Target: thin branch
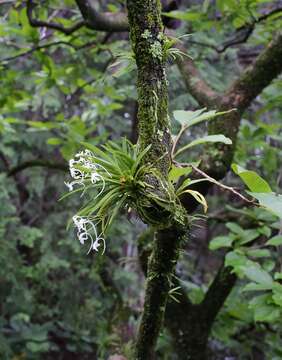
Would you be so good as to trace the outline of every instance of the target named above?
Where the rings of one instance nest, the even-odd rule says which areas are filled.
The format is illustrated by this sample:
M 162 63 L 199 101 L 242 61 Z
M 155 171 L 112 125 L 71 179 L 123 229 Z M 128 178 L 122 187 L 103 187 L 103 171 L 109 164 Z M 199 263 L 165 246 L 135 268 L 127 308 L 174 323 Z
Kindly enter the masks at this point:
M 29 22 L 32 27 L 44 27 L 53 29 L 62 32 L 67 35 L 69 35 L 73 33 L 81 28 L 86 25 L 85 21 L 83 20 L 80 21 L 68 28 L 66 28 L 60 24 L 46 21 L 38 20 L 33 17 L 33 9 L 35 5 L 33 1 L 34 0 L 27 0 L 26 7 L 26 11 Z
M 99 31 L 114 32 L 119 32 L 128 31 L 129 29 L 128 21 L 127 17 L 125 13 L 110 13 L 112 12 L 101 13 L 96 10 L 88 0 L 76 0 L 76 3 L 81 13 L 88 28 Z
M 78 51 L 94 45 L 96 44 L 96 41 L 91 41 L 79 46 L 74 45 L 70 42 L 62 41 L 55 41 L 57 42 L 53 42 L 41 45 L 36 46 L 26 51 L 19 54 L 8 57 L 1 59 L 0 60 L 0 64 L 1 64 L 15 60 L 19 58 L 24 57 L 33 53 L 34 52 L 50 48 L 50 47 L 63 45 L 64 46 L 68 46 Z
M 98 12 L 87 0 L 76 0 L 76 3 L 84 19 L 78 22 L 71 27 L 67 28 L 62 25 L 58 23 L 51 22 L 39 20 L 33 17 L 33 9 L 35 5 L 33 0 L 27 0 L 27 6 L 26 10 L 30 25 L 34 27 L 44 27 L 53 29 L 62 32 L 67 35 L 70 35 L 84 26 L 90 29 L 98 31 L 115 32 L 120 32 L 129 30 L 128 22 L 126 14 L 122 13 L 112 13 L 108 12 L 102 13 Z
M 250 104 L 263 90 L 266 87 L 271 83 L 273 79 L 277 77 L 282 71 L 282 32 L 279 32 L 266 48 L 258 57 L 252 66 L 245 71 L 230 87 L 226 92 L 223 98 L 223 102 L 233 104 L 232 106 L 243 112 Z
M 188 44 L 192 44 L 197 45 L 203 47 L 210 48 L 215 51 L 218 52 L 219 52 L 219 50 L 217 46 L 215 45 L 210 44 L 205 42 L 194 40 L 188 39 L 187 42 Z
M 31 54 L 34 52 L 39 51 L 43 49 L 47 49 L 51 47 L 56 46 L 62 45 L 69 46 L 77 50 L 79 49 L 74 45 L 68 42 L 64 41 L 55 41 L 57 42 L 48 43 L 43 45 L 39 45 L 32 48 L 24 52 L 8 57 L 1 59 L 0 58 L 0 63 L 4 63 L 12 61 L 17 59 Z
M 254 30 L 255 26 L 254 24 L 251 24 L 236 31 L 235 36 L 230 39 L 225 41 L 223 44 L 218 47 L 216 51 L 220 54 L 220 53 L 224 53 L 227 49 L 233 46 L 245 43 L 249 38 L 252 34 Z
M 201 169 L 209 175 L 218 180 L 222 179 L 229 170 L 233 157 L 236 146 L 237 136 L 239 129 L 241 118 L 243 113 L 257 96 L 282 72 L 282 33 L 278 33 L 270 43 L 257 58 L 253 65 L 244 71 L 233 83 L 217 100 L 217 110 L 224 111 L 233 108 L 238 110 L 225 115 L 220 118 L 216 119 L 208 124 L 208 128 L 209 134 L 222 134 L 228 137 L 232 140 L 232 145 L 227 146 L 222 144 L 212 145 L 206 145 L 202 158 Z
M 60 163 L 56 163 L 41 159 L 36 159 L 38 160 L 33 160 L 27 161 L 10 169 L 8 172 L 8 177 L 13 176 L 18 173 L 26 169 L 33 167 L 41 167 L 51 169 L 59 170 L 64 172 L 68 171 L 68 167 L 66 164 Z
M 272 16 L 281 12 L 282 12 L 282 8 L 276 8 L 268 13 L 263 15 L 258 18 L 253 18 L 253 22 L 245 25 L 237 29 L 235 33 L 227 40 L 222 43 L 222 44 L 218 46 L 204 42 L 188 39 L 188 44 L 193 44 L 204 47 L 209 48 L 215 51 L 219 54 L 223 53 L 229 48 L 233 46 L 241 44 L 247 42 L 250 37 L 253 33 L 255 29 L 255 25 L 259 24 Z
M 203 106 L 211 107 L 215 105 L 215 102 L 218 95 L 202 78 L 194 62 L 191 58 L 185 57 L 177 59 L 177 64 L 184 81 L 189 93 L 193 96 L 200 105 Z M 186 50 L 182 43 L 178 42 L 174 45 L 181 51 L 186 53 Z
M 214 45 L 208 43 L 189 39 L 187 42 L 189 44 L 194 44 L 202 47 L 209 48 L 213 50 L 219 54 L 224 53 L 229 47 L 243 43 L 245 43 L 251 35 L 254 29 L 254 25 L 248 25 L 248 27 L 244 27 L 240 29 L 238 29 L 233 37 L 222 44 L 218 46 Z
M 222 45 L 217 48 L 217 53 L 222 53 L 232 46 L 241 44 L 247 42 L 247 41 L 252 34 L 254 30 L 256 25 L 264 21 L 270 17 L 278 13 L 282 12 L 282 8 L 278 8 L 274 9 L 268 13 L 263 15 L 258 18 L 257 19 L 253 18 L 253 22 L 250 24 L 245 25 L 241 27 L 236 31 L 235 36 L 231 37 L 229 40 L 225 41 Z
M 113 61 L 111 57 L 104 65 L 102 69 L 100 70 L 101 74 L 103 74 L 102 76 L 98 78 L 97 77 L 86 81 L 81 85 L 75 89 L 72 93 L 68 95 L 68 99 L 69 101 L 73 99 L 73 98 L 81 93 L 81 92 L 85 87 L 90 85 L 103 79 L 106 72 L 109 66 L 112 62 Z M 104 51 L 107 49 L 103 49 Z
M 251 204 L 256 205 L 254 200 L 250 200 L 241 194 L 232 187 L 222 184 L 215 179 L 211 177 L 203 171 L 191 164 L 188 165 L 191 166 L 195 172 L 199 173 L 199 174 L 207 179 L 212 183 L 215 184 L 221 188 L 230 192 L 237 196 L 242 200 L 247 203 Z

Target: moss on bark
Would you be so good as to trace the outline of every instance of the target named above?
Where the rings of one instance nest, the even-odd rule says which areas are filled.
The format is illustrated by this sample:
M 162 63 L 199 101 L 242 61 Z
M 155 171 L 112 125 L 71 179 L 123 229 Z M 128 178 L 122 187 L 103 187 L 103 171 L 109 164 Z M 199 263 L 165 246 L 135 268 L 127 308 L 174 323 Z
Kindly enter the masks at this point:
M 187 221 L 186 212 L 177 199 L 173 188 L 168 179 L 168 174 L 171 164 L 171 144 L 170 121 L 168 115 L 168 97 L 165 67 L 164 35 L 161 17 L 161 5 L 159 0 L 128 0 L 127 4 L 132 46 L 135 56 L 138 72 L 137 86 L 138 94 L 138 115 L 139 137 L 138 141 L 143 150 L 149 145 L 151 149 L 147 152 L 144 162 L 148 167 L 148 172 L 144 177 L 145 182 L 149 184 L 148 195 L 142 199 L 138 199 L 137 207 L 142 218 L 148 223 L 154 225 L 156 231 L 153 243 L 153 248 L 148 265 L 144 309 L 137 337 L 134 359 L 152 359 L 154 349 L 163 321 L 168 294 L 171 284 L 171 277 L 178 258 L 179 250 L 187 229 Z
M 168 103 L 167 82 L 165 70 L 165 60 L 163 54 L 164 39 L 163 28 L 161 17 L 161 8 L 160 1 L 132 1 L 128 0 L 128 10 L 131 38 L 133 50 L 135 54 L 138 73 L 137 85 L 138 95 L 138 112 L 139 142 L 142 148 L 152 145 L 146 161 L 154 163 L 158 160 L 157 167 L 162 173 L 167 174 L 170 166 L 170 161 L 169 154 L 171 145 L 170 124 L 168 113 Z
M 168 295 L 171 285 L 171 277 L 179 255 L 179 251 L 185 232 L 184 227 L 181 231 L 178 224 L 174 227 L 170 227 L 169 229 L 161 230 L 155 233 L 155 238 L 153 244 L 153 249 L 148 263 L 146 289 L 143 314 L 140 325 L 137 339 L 134 359 L 142 360 L 147 359 L 152 359 L 154 349 L 163 321 Z

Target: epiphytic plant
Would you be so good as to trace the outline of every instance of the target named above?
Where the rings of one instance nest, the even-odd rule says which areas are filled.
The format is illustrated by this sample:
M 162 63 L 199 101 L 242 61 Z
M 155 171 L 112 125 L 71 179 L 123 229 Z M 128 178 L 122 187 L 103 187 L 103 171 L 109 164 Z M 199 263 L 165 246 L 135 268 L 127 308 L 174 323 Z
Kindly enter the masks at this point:
M 120 209 L 135 209 L 144 222 L 159 225 L 155 210 L 165 216 L 177 212 L 177 204 L 180 204 L 179 196 L 186 192 L 192 196 L 207 210 L 207 204 L 205 198 L 198 192 L 187 188 L 189 179 L 185 180 L 179 188 L 174 181 L 165 183 L 154 165 L 145 163 L 144 158 L 150 146 L 141 152 L 139 145 L 133 145 L 128 139 L 123 139 L 120 144 L 110 141 L 99 148 L 88 143 L 82 143 L 87 149 L 76 154 L 74 158 L 69 161 L 70 174 L 73 180 L 65 183 L 71 194 L 81 191 L 81 196 L 88 193 L 89 199 L 85 206 L 72 218 L 73 222 L 77 229 L 77 235 L 81 244 L 90 241 L 89 251 L 98 251 L 102 244 L 105 251 L 105 233 Z M 177 143 L 185 130 L 189 127 L 202 121 L 211 119 L 226 112 L 218 113 L 214 111 L 205 112 L 205 108 L 194 112 L 186 112 L 182 111 L 173 113 L 181 123 L 181 129 L 175 139 L 172 151 L 172 158 L 193 145 L 193 142 L 189 144 L 175 152 Z M 194 142 L 201 143 L 209 141 L 220 141 L 230 144 L 230 140 L 218 134 L 216 139 L 203 138 Z M 183 170 L 178 169 L 174 175 L 175 169 L 173 165 L 170 175 L 171 180 L 175 180 L 178 176 L 177 172 L 187 172 L 187 168 Z M 154 183 L 149 180 L 148 174 L 153 175 Z
M 105 232 L 117 214 L 120 209 L 125 208 L 128 212 L 133 206 L 144 221 L 152 223 L 154 219 L 149 217 L 148 213 L 143 209 L 153 203 L 164 211 L 172 204 L 174 203 L 175 199 L 169 196 L 165 199 L 159 196 L 155 190 L 155 186 L 146 181 L 146 174 L 151 173 L 158 179 L 158 184 L 168 195 L 170 193 L 163 184 L 162 180 L 154 167 L 143 162 L 143 158 L 149 149 L 149 146 L 141 152 L 138 145 L 134 145 L 126 139 L 122 139 L 121 145 L 110 141 L 100 149 L 88 143 L 83 144 L 87 149 L 76 154 L 74 159 L 69 160 L 70 174 L 73 180 L 65 183 L 68 187 L 70 191 L 66 196 L 80 191 L 82 195 L 87 194 L 90 198 L 87 203 L 73 218 L 74 225 L 77 227 L 77 234 L 80 241 L 83 245 L 89 239 L 91 243 L 88 251 L 94 250 L 97 251 L 101 244 L 105 244 L 104 236 Z

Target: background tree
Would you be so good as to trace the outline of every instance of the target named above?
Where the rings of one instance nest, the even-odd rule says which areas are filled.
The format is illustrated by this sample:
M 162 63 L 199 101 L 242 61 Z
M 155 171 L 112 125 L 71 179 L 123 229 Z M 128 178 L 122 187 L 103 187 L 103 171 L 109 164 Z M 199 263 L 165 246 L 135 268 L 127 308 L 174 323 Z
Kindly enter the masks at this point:
M 282 67 L 281 2 L 198 2 L 188 1 L 163 3 L 163 18 L 158 1 L 95 2 L 75 1 L 20 2 L 14 1 L 0 2 L 2 39 L 1 74 L 1 196 L 5 205 L 1 211 L 2 254 L 1 259 L 1 323 L 0 352 L 3 358 L 51 359 L 102 358 L 118 353 L 131 358 L 133 349 L 137 358 L 223 359 L 228 354 L 238 359 L 281 358 L 281 266 L 279 258 L 281 239 L 281 198 L 270 191 L 278 192 L 281 185 L 281 133 L 280 74 Z M 79 197 L 57 202 L 64 189 L 66 163 L 81 147 L 82 141 L 97 145 L 126 136 L 135 142 L 138 128 L 141 148 L 151 147 L 143 161 L 153 163 L 158 175 L 148 174 L 150 184 L 166 184 L 165 189 L 172 189 L 171 179 L 177 188 L 185 180 L 188 192 L 181 196 L 181 204 L 174 204 L 165 212 L 153 202 L 138 216 L 157 230 L 156 235 L 133 215 L 129 222 L 122 213 L 108 233 L 106 255 L 85 255 L 79 245 L 65 229 L 65 225 L 82 201 Z M 185 146 L 199 136 L 222 134 L 225 138 L 208 138 L 215 140 L 230 138 L 233 144 L 209 143 L 179 153 L 173 164 L 170 155 L 173 145 L 171 135 L 179 133 L 179 126 L 184 127 L 179 146 Z M 270 186 L 254 173 L 234 166 L 234 170 L 246 183 L 255 198 L 273 211 L 274 215 L 251 204 L 252 198 L 238 194 L 235 188 L 243 183 L 228 172 L 232 162 L 256 171 L 269 181 Z M 229 111 L 225 114 L 187 130 L 190 112 L 172 112 L 179 109 L 192 110 L 206 106 L 208 110 Z M 143 307 L 143 292 L 137 284 L 143 280 L 137 260 L 137 247 L 141 267 L 147 276 L 144 309 L 140 327 L 138 321 Z M 191 214 L 200 212 L 194 197 L 205 205 L 199 194 L 208 196 L 209 212 L 204 218 Z M 180 245 L 184 250 L 173 273 Z M 187 163 L 202 160 L 191 167 L 187 176 Z M 187 225 L 185 211 L 192 222 L 192 229 Z M 171 131 L 167 113 L 173 113 Z M 184 243 L 182 239 L 188 230 L 190 240 Z M 165 203 L 167 191 L 158 194 Z M 168 87 L 164 72 L 169 66 Z M 192 32 L 179 41 L 173 38 Z M 134 86 L 137 65 L 137 94 Z M 178 28 L 177 33 L 170 33 L 168 28 Z M 192 59 L 180 53 L 188 51 Z M 214 183 L 224 178 L 224 185 Z M 165 23 L 167 38 L 162 32 Z M 165 329 L 161 326 L 165 314 Z

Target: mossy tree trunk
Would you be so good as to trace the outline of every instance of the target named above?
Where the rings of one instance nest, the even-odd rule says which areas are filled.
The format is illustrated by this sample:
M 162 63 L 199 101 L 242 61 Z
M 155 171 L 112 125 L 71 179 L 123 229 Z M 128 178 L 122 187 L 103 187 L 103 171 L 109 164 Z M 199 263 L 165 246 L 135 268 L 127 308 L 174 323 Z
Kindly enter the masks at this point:
M 142 149 L 150 146 L 145 159 L 148 169 L 153 168 L 153 172 L 149 171 L 146 175 L 146 182 L 151 184 L 157 194 L 168 206 L 165 210 L 159 207 L 157 203 L 147 204 L 146 209 L 140 209 L 142 218 L 149 224 L 153 224 L 156 231 L 154 236 L 152 253 L 148 262 L 144 309 L 137 337 L 134 355 L 134 359 L 152 359 L 154 350 L 163 321 L 169 290 L 171 286 L 171 277 L 178 258 L 179 249 L 187 228 L 187 220 L 186 213 L 175 197 L 174 190 L 168 180 L 168 173 L 171 166 L 171 159 L 170 155 L 171 145 L 170 120 L 168 114 L 168 102 L 167 83 L 165 69 L 165 59 L 166 55 L 164 50 L 165 38 L 161 17 L 161 5 L 159 0 L 128 0 L 127 3 L 131 40 L 138 71 L 137 87 L 138 91 L 138 116 L 139 136 L 138 141 Z
M 169 331 L 172 337 L 173 348 L 179 360 L 205 360 L 209 359 L 210 353 L 208 347 L 208 342 L 210 333 L 215 320 L 223 305 L 226 299 L 230 293 L 235 283 L 237 278 L 230 267 L 224 267 L 224 262 L 219 269 L 203 299 L 202 302 L 196 304 L 192 303 L 184 289 L 182 289 L 180 283 L 175 279 L 174 287 L 180 287 L 177 291 L 180 294 L 177 296 L 179 303 L 170 298 L 166 304 L 165 319 L 165 325 Z M 138 250 L 140 263 L 143 271 L 146 275 L 147 269 L 148 258 L 152 251 L 153 235 L 153 229 L 149 228 L 138 238 Z
M 169 153 L 171 145 L 170 124 L 168 113 L 168 100 L 167 83 L 165 69 L 165 62 L 163 48 L 165 37 L 163 31 L 163 27 L 161 17 L 161 7 L 159 1 L 133 1 L 127 0 L 130 29 L 130 33 L 132 45 L 138 70 L 137 88 L 138 92 L 138 112 L 139 142 L 142 148 L 146 148 L 149 144 L 151 148 L 148 161 L 154 162 L 161 157 L 161 162 L 158 166 L 166 175 L 170 165 Z

